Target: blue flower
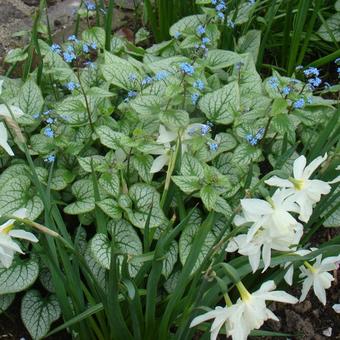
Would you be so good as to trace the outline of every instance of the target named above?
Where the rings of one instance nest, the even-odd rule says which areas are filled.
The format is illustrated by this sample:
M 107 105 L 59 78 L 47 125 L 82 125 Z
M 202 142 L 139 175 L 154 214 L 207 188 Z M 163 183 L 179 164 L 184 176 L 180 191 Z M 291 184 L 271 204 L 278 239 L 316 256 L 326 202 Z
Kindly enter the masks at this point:
M 179 39 L 181 35 L 181 33 L 177 31 L 176 31 L 174 35 L 175 39 Z
M 218 12 L 217 15 L 217 17 L 223 21 L 225 19 L 225 15 L 221 12 Z
M 91 48 L 95 50 L 97 49 L 97 44 L 94 42 L 93 41 L 90 45 Z
M 291 88 L 288 86 L 285 87 L 281 90 L 282 94 L 287 95 L 291 92 Z
M 50 117 L 46 119 L 46 123 L 51 124 L 55 123 L 54 122 L 54 119 Z
M 35 113 L 35 115 L 34 113 L 32 117 L 35 119 L 39 119 L 40 117 L 40 113 Z
M 75 53 L 74 48 L 72 45 L 68 45 L 66 49 L 67 52 L 71 53 Z
M 165 70 L 160 70 L 162 71 L 158 71 L 155 76 L 155 79 L 158 81 L 163 80 L 169 76 L 169 72 Z
M 180 70 L 185 74 L 189 75 L 193 75 L 195 71 L 194 67 L 191 64 L 187 63 L 181 63 L 180 66 Z
M 296 109 L 300 109 L 304 107 L 305 103 L 304 99 L 302 98 L 298 99 L 293 105 L 294 108 Z
M 191 95 L 191 100 L 193 105 L 196 105 L 197 102 L 200 96 L 200 95 L 199 93 L 195 93 Z
M 70 91 L 72 91 L 79 87 L 79 84 L 76 83 L 72 81 L 71 81 L 67 83 L 66 82 L 65 87 Z
M 205 34 L 206 31 L 204 26 L 203 25 L 199 25 L 196 30 L 196 31 L 199 36 L 203 36 L 201 35 Z
M 204 90 L 205 86 L 204 82 L 201 80 L 200 79 L 196 80 L 193 84 L 193 87 L 201 91 Z
M 66 39 L 69 41 L 78 42 L 78 40 L 76 36 L 75 35 L 71 35 Z
M 210 151 L 216 151 L 218 148 L 218 144 L 214 142 L 209 142 L 208 144 Z
M 146 76 L 143 80 L 142 78 L 141 84 L 144 86 L 152 83 L 153 81 L 152 77 L 148 76 Z
M 258 139 L 254 137 L 255 138 L 253 138 L 249 141 L 250 145 L 254 146 L 258 144 Z
M 214 5 L 218 4 L 217 3 L 217 0 L 211 0 L 211 4 Z
M 239 62 L 235 64 L 236 70 L 240 71 L 242 66 L 244 66 L 244 63 L 243 62 Z
M 43 115 L 49 115 L 50 114 L 52 110 L 48 110 L 44 112 L 43 111 Z
M 201 127 L 201 135 L 203 136 L 209 133 L 210 129 L 210 126 L 206 124 L 203 124 Z
M 137 96 L 137 92 L 135 91 L 129 91 L 128 93 L 128 97 L 132 98 Z
M 317 87 L 321 84 L 322 80 L 320 78 L 316 77 L 314 78 L 312 78 L 308 80 L 309 84 L 313 86 L 313 87 Z
M 72 52 L 64 52 L 63 55 L 63 59 L 64 57 L 65 62 L 70 63 L 76 59 L 76 55 Z
M 309 68 L 303 71 L 304 75 L 307 77 L 313 76 L 318 77 L 319 75 L 319 70 L 317 68 L 313 67 L 309 67 Z
M 265 129 L 264 128 L 260 128 L 256 134 L 255 137 L 256 139 L 261 140 L 263 138 L 265 131 Z
M 137 75 L 134 73 L 130 73 L 128 77 L 129 81 L 133 82 L 137 80 Z
M 50 127 L 46 127 L 48 128 L 45 128 L 44 133 L 45 136 L 49 138 L 53 138 L 54 136 L 54 132 Z
M 207 37 L 203 37 L 202 39 L 202 43 L 205 44 L 209 44 L 210 43 L 210 39 Z
M 96 5 L 93 3 L 89 1 L 85 1 L 85 6 L 88 11 L 94 11 L 96 9 Z
M 225 10 L 226 7 L 224 3 L 220 3 L 215 7 L 216 11 L 221 11 Z
M 336 58 L 334 62 L 337 64 L 339 64 L 340 62 L 340 58 L 337 58 L 337 60 Z
M 251 134 L 247 134 L 245 137 L 245 139 L 249 142 L 253 139 L 253 135 Z
M 61 48 L 59 44 L 53 43 L 55 44 L 52 44 L 50 48 L 52 52 L 60 54 L 61 52 Z
M 278 78 L 274 76 L 270 78 L 268 82 L 271 88 L 276 89 L 278 87 L 279 83 Z
M 337 68 L 337 73 L 340 73 L 340 67 Z
M 49 155 L 44 159 L 46 161 L 44 162 L 53 163 L 54 162 L 56 157 L 54 156 L 56 155 L 51 155 L 53 154 Z
M 89 53 L 89 46 L 87 44 L 83 44 L 82 49 L 84 53 Z

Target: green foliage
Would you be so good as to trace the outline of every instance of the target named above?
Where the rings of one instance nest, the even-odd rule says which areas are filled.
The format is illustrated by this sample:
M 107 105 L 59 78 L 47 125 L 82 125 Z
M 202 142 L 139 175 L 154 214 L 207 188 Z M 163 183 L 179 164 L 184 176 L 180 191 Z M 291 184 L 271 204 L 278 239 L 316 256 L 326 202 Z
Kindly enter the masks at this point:
M 26 292 L 22 300 L 21 318 L 34 340 L 45 337 L 53 323 L 62 315 L 64 323 L 57 330 L 67 329 L 73 336 L 82 339 L 192 339 L 195 332 L 188 327 L 199 306 L 215 306 L 234 285 L 223 269 L 223 262 L 233 266 L 240 278 L 251 288 L 257 287 L 247 256 L 226 257 L 225 249 L 230 239 L 249 227 L 237 227 L 233 217 L 240 212 L 240 199 L 270 196 L 263 182 L 273 174 L 287 179 L 291 174 L 294 160 L 303 153 L 309 161 L 328 152 L 328 159 L 316 176 L 325 183 L 337 177 L 339 135 L 337 87 L 312 89 L 309 84 L 311 77 L 294 68 L 300 63 L 308 64 L 310 55 L 320 56 L 323 48 L 335 59 L 334 48 L 338 43 L 334 9 L 315 14 L 310 12 L 322 5 L 317 1 L 257 1 L 254 6 L 246 1 L 230 2 L 224 21 L 220 20 L 211 1 L 156 1 L 145 1 L 145 10 L 157 44 L 144 48 L 111 34 L 113 1 L 109 2 L 112 11 L 104 16 L 100 10 L 105 2 L 97 1 L 97 11 L 87 11 L 82 3 L 77 17 L 94 18 L 106 28 L 96 27 L 85 29 L 75 42 L 66 41 L 61 45 L 62 53 L 51 51 L 46 34 L 34 36 L 28 48 L 11 51 L 5 61 L 12 64 L 25 61 L 24 79 L 0 78 L 0 119 L 9 135 L 5 140 L 16 156 L 10 158 L 1 147 L 0 202 L 1 224 L 22 207 L 28 211 L 27 219 L 16 220 L 13 228 L 39 229 L 39 243 L 32 244 L 24 240 L 17 241 L 27 256 L 17 254 L 10 268 L 0 268 L 0 313 L 9 308 L 15 293 L 29 289 L 39 276 L 41 293 L 34 289 Z M 339 190 L 335 183 L 330 193 L 322 197 L 304 231 L 302 246 L 309 246 L 309 240 L 321 227 L 339 227 Z M 271 264 L 276 267 L 256 276 L 261 282 L 273 277 L 278 285 L 285 271 L 280 266 L 291 260 L 297 267 L 312 257 L 302 257 L 283 251 L 272 253 Z M 338 255 L 340 241 L 335 237 L 311 254 Z M 31 58 L 35 52 L 41 63 L 36 71 L 31 73 Z M 66 63 L 63 53 L 72 48 L 77 59 Z M 147 42 L 147 32 L 139 31 L 135 43 Z M 83 44 L 89 44 L 90 54 L 83 51 Z M 323 81 L 329 75 L 320 70 Z M 308 24 L 307 15 L 312 14 L 312 22 Z M 201 24 L 205 33 L 196 32 Z

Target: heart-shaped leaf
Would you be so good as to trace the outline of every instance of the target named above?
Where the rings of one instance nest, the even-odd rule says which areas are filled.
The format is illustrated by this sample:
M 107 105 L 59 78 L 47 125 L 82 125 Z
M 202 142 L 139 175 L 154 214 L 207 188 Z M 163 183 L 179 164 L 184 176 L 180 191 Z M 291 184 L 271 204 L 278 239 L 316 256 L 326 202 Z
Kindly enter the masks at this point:
M 24 324 L 26 328 L 29 332 L 33 339 L 40 339 L 44 337 L 48 332 L 52 323 L 60 318 L 61 312 L 60 306 L 55 295 L 50 295 L 44 298 L 41 295 L 39 291 L 35 290 L 29 290 L 25 295 L 22 300 L 21 309 L 21 317 Z
M 6 294 L 19 292 L 26 289 L 34 283 L 38 276 L 39 272 L 39 265 L 35 260 L 31 259 L 27 259 L 23 260 L 17 259 L 13 263 L 10 268 L 0 268 L 0 294 Z

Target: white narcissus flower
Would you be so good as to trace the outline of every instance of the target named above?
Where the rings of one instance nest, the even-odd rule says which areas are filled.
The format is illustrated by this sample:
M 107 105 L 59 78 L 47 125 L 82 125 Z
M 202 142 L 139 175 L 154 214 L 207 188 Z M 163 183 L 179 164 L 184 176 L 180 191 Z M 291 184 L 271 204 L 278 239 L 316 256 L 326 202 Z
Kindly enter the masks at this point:
M 320 201 L 321 196 L 329 193 L 331 188 L 328 183 L 317 179 L 311 181 L 310 177 L 313 173 L 327 158 L 327 154 L 323 157 L 320 156 L 315 159 L 306 167 L 306 158 L 303 156 L 298 157 L 294 162 L 293 169 L 294 178 L 284 179 L 275 176 L 265 181 L 268 185 L 287 188 L 287 192 L 292 194 L 291 198 L 299 205 L 299 219 L 304 222 L 308 222 L 309 219 L 312 213 L 313 205 L 319 201 Z
M 154 149 L 150 151 L 150 154 L 154 155 L 158 155 L 154 160 L 151 167 L 150 172 L 151 173 L 156 173 L 160 171 L 165 165 L 168 165 L 170 158 L 171 151 L 171 147 L 169 143 L 164 143 L 163 147 L 159 147 Z
M 5 123 L 0 122 L 0 145 L 10 156 L 14 156 L 14 154 L 9 144 L 8 143 L 8 133 L 6 128 L 4 124 Z
M 284 276 L 284 280 L 288 283 L 286 284 L 292 285 L 293 281 L 294 269 L 294 264 L 293 266 L 292 262 L 286 262 L 284 265 L 284 269 L 288 268 Z M 304 256 L 310 253 L 312 251 L 317 249 L 315 248 L 311 248 L 311 250 L 306 249 L 302 249 L 294 252 L 291 254 L 302 256 Z
M 212 340 L 216 340 L 221 328 L 225 326 L 226 331 L 227 335 L 230 328 L 229 322 L 230 312 L 228 307 L 224 307 L 218 306 L 215 309 L 199 316 L 193 319 L 190 325 L 190 328 L 194 327 L 201 323 L 211 319 L 215 319 L 214 320 L 210 329 L 210 339 Z
M 162 125 L 160 125 L 159 130 L 159 135 L 156 141 L 159 144 L 163 144 L 163 147 L 156 148 L 149 153 L 158 156 L 154 160 L 149 173 L 156 173 L 160 171 L 165 165 L 168 165 L 170 159 L 170 155 L 171 147 L 170 143 L 176 140 L 178 136 L 177 131 L 172 131 L 167 129 Z M 194 123 L 196 124 L 191 124 L 186 128 L 181 136 L 181 141 L 183 142 L 187 140 L 191 139 L 193 135 L 190 131 L 199 131 L 204 124 Z M 182 153 L 186 152 L 187 146 L 184 142 L 181 146 Z
M 298 302 L 296 298 L 283 291 L 274 291 L 276 287 L 274 281 L 267 281 L 261 285 L 260 289 L 251 294 L 246 290 L 244 286 L 238 287 L 242 298 L 238 299 L 237 303 L 230 307 L 230 317 L 229 319 L 231 327 L 228 334 L 234 340 L 246 340 L 251 331 L 251 330 L 260 328 L 267 319 L 279 320 L 271 310 L 266 307 L 266 301 L 274 301 L 294 304 Z M 241 292 L 244 288 L 244 293 Z
M 17 243 L 12 240 L 12 238 L 24 239 L 33 242 L 38 242 L 38 240 L 32 233 L 17 229 L 13 229 L 14 224 L 15 220 L 11 219 L 6 222 L 0 226 L 0 261 L 5 268 L 9 268 L 11 266 L 15 252 L 19 253 L 24 254 L 20 247 Z M 14 213 L 13 212 L 13 216 L 20 218 L 24 218 L 28 215 L 26 209 L 20 209 Z
M 14 154 L 9 144 L 8 143 L 8 132 L 6 127 L 4 123 L 0 122 L 0 145 L 10 156 L 14 156 Z M 10 110 L 9 110 L 5 104 L 0 104 L 0 116 L 4 116 L 7 117 L 12 118 L 11 112 L 15 118 L 17 118 L 23 115 L 25 115 L 24 114 L 20 108 L 12 105 L 9 106 Z M 1 82 L 1 86 L 2 88 L 2 84 Z M 2 90 L 3 89 L 1 89 L 0 94 Z
M 236 285 L 240 292 L 241 296 L 235 304 L 229 307 L 218 307 L 213 311 L 204 314 L 195 318 L 192 322 L 190 328 L 200 323 L 213 318 L 215 319 L 211 328 L 211 340 L 215 340 L 219 331 L 224 324 L 226 328 L 226 334 L 232 337 L 233 340 L 246 340 L 252 330 L 260 328 L 266 319 L 272 319 L 279 321 L 273 312 L 266 307 L 266 301 L 275 301 L 294 304 L 299 300 L 283 291 L 274 291 L 275 287 L 274 281 L 268 281 L 261 285 L 259 290 L 251 294 L 246 289 L 241 282 L 237 283 Z
M 270 199 L 270 203 L 260 199 L 242 199 L 241 203 L 243 214 L 235 216 L 234 223 L 238 226 L 250 222 L 252 224 L 247 234 L 247 241 L 249 242 L 260 228 L 269 228 L 269 234 L 272 234 L 272 237 L 276 237 L 280 235 L 284 235 L 290 232 L 298 223 L 289 212 L 298 212 L 298 206 L 290 200 L 290 194 L 285 190 L 278 189 Z
M 298 223 L 295 226 L 291 227 L 288 233 L 274 235 L 270 228 L 262 229 L 258 231 L 250 241 L 247 240 L 247 235 L 241 234 L 235 237 L 230 240 L 226 249 L 227 252 L 233 252 L 237 250 L 239 254 L 248 256 L 249 262 L 254 273 L 258 268 L 260 263 L 261 255 L 264 263 L 263 273 L 271 264 L 271 250 L 286 251 L 294 251 L 303 234 L 303 226 Z
M 335 312 L 339 314 L 340 312 L 340 304 L 334 304 L 332 307 Z
M 331 287 L 331 283 L 335 278 L 327 271 L 335 270 L 337 266 L 336 264 L 340 259 L 340 255 L 326 258 L 322 260 L 322 255 L 318 255 L 313 265 L 306 261 L 304 262 L 304 266 L 300 266 L 301 273 L 299 277 L 304 279 L 303 284 L 302 290 L 302 294 L 300 298 L 300 302 L 304 301 L 311 287 L 312 287 L 315 294 L 318 298 L 322 304 L 326 305 L 326 294 L 325 290 Z

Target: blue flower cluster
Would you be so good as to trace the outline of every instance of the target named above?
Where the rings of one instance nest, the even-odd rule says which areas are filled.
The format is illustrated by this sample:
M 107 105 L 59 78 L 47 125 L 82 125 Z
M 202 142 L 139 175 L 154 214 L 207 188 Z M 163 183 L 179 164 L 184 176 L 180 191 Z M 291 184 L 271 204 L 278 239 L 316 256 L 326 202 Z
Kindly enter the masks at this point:
M 273 89 L 277 89 L 279 85 L 279 81 L 277 77 L 274 76 L 270 78 L 268 82 L 270 87 Z
M 322 83 L 322 81 L 319 77 L 319 71 L 317 68 L 313 67 L 306 68 L 303 72 L 305 76 L 308 80 L 309 85 L 312 91 Z
M 282 87 L 281 93 L 286 96 L 289 95 L 289 94 L 291 91 L 292 90 L 291 87 L 287 86 L 286 85 L 283 89 Z
M 76 61 L 76 56 L 74 52 L 64 52 L 63 54 L 63 58 L 65 62 L 70 63 L 74 61 L 75 59 Z
M 337 66 L 337 71 L 339 79 L 340 77 L 340 58 L 336 58 L 338 59 L 334 59 L 336 60 L 334 61 Z
M 160 70 L 162 71 L 158 71 L 155 76 L 155 80 L 158 81 L 166 79 L 169 75 L 169 72 L 165 70 Z
M 181 33 L 177 31 L 176 31 L 174 35 L 174 38 L 178 40 L 181 36 Z
M 215 142 L 210 142 L 206 143 L 208 144 L 210 151 L 214 152 L 217 151 L 218 147 L 218 144 Z
M 195 70 L 193 66 L 191 64 L 187 63 L 181 63 L 179 67 L 180 67 L 180 69 L 184 74 L 189 75 L 190 75 L 190 76 L 194 74 Z
M 199 45 L 198 43 L 194 46 L 196 50 L 199 50 L 203 52 L 203 55 L 205 55 L 208 51 L 207 45 L 210 44 L 210 37 L 209 39 L 206 35 L 206 27 L 202 25 L 199 25 L 196 30 L 196 32 L 198 36 L 201 40 L 201 42 Z
M 255 135 L 255 136 L 251 134 L 250 133 L 245 136 L 245 138 L 249 144 L 253 146 L 257 145 L 260 140 L 264 137 L 265 130 L 264 128 L 260 128 L 256 134 Z
M 191 100 L 193 105 L 196 105 L 198 100 L 200 96 L 200 94 L 196 92 L 195 94 L 194 92 L 191 96 Z
M 96 7 L 95 3 L 94 3 L 90 1 L 85 1 L 85 7 L 87 10 L 88 11 L 93 11 L 97 8 Z
M 52 52 L 59 54 L 61 53 L 61 46 L 59 44 L 53 43 L 50 48 Z
M 224 11 L 225 11 L 227 7 L 225 1 L 223 0 L 211 0 L 211 4 L 215 6 L 217 20 L 218 19 L 222 21 L 226 18 L 225 17 Z
M 142 86 L 145 86 L 151 84 L 153 82 L 153 78 L 149 76 L 147 76 L 143 78 L 141 82 Z
M 44 135 L 49 138 L 53 138 L 54 136 L 54 132 L 52 128 L 48 126 L 48 128 L 47 126 L 44 130 Z
M 49 155 L 43 160 L 48 163 L 53 163 L 55 160 L 56 156 L 52 154 Z
M 64 61 L 68 63 L 72 63 L 77 57 L 74 45 L 75 44 L 80 44 L 80 42 L 75 35 L 71 35 L 66 39 L 70 42 L 74 44 L 70 45 L 69 44 L 63 52 L 62 49 L 60 45 L 58 44 L 53 43 L 50 48 L 52 52 L 56 53 L 60 55 L 62 54 Z M 86 43 L 82 44 L 79 46 L 84 54 L 86 54 L 90 53 L 90 49 L 96 50 L 98 45 L 94 42 L 92 42 L 88 44 Z
M 200 124 L 200 128 L 195 127 L 191 127 L 188 132 L 189 135 L 192 136 L 196 133 L 198 133 L 202 136 L 206 136 L 211 130 L 211 127 L 214 125 L 210 122 L 205 123 L 207 124 Z
M 72 92 L 73 91 L 78 88 L 79 88 L 79 84 L 72 81 L 71 81 L 67 83 L 66 82 L 65 86 L 68 90 Z
M 299 109 L 303 108 L 305 104 L 305 100 L 302 98 L 298 99 L 298 100 L 294 102 L 293 106 L 295 109 Z
M 201 80 L 199 79 L 195 81 L 193 85 L 193 87 L 201 91 L 204 90 L 205 86 L 204 82 Z
M 75 35 L 70 35 L 67 39 L 68 41 L 78 43 L 79 41 Z
M 199 25 L 196 30 L 197 34 L 200 36 L 204 35 L 206 31 L 205 27 L 203 25 Z
M 193 88 L 198 89 L 196 90 L 202 91 L 204 90 L 205 86 L 204 82 L 202 80 L 198 79 L 193 84 Z M 200 97 L 200 93 L 198 92 L 196 92 L 191 95 L 191 100 L 193 105 L 196 105 L 199 98 Z

